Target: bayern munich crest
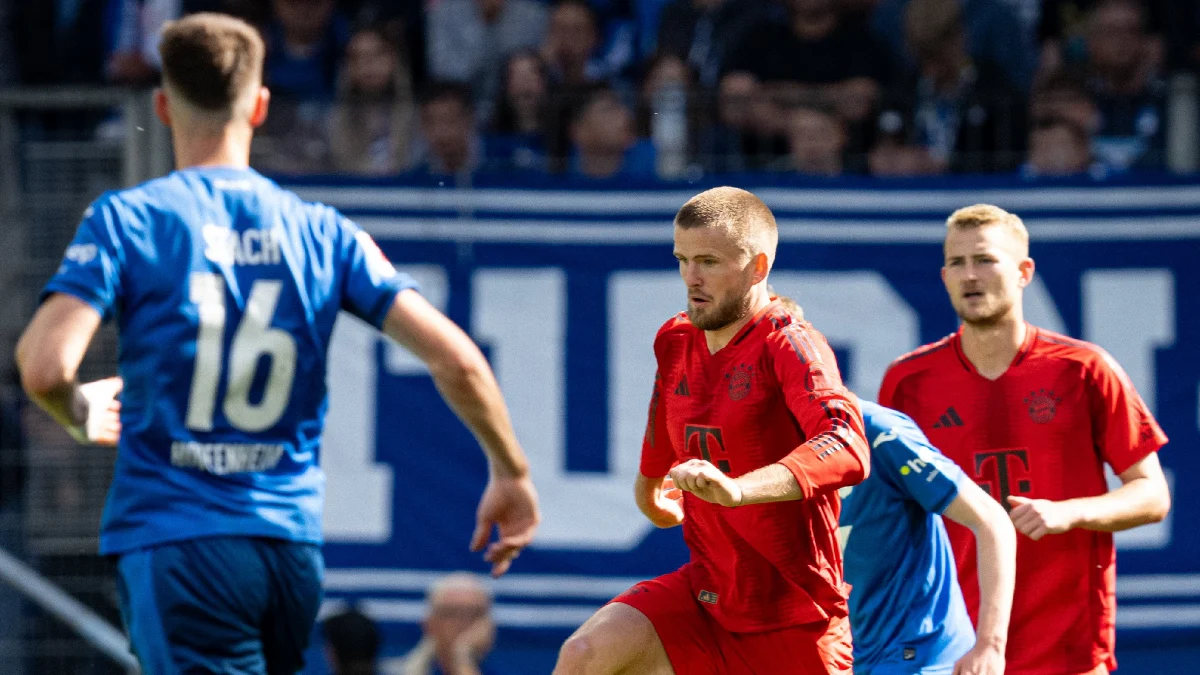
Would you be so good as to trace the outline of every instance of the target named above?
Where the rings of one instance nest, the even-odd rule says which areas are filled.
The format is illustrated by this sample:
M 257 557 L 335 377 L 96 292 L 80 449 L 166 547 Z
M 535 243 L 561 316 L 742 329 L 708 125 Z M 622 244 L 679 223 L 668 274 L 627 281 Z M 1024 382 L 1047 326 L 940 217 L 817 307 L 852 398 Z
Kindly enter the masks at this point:
M 729 398 L 734 401 L 741 400 L 748 396 L 752 387 L 754 366 L 746 364 L 739 364 L 729 373 L 725 375 L 728 385 L 728 390 Z
M 1061 398 L 1056 396 L 1053 390 L 1040 389 L 1030 393 L 1024 400 L 1032 421 L 1038 424 L 1046 424 L 1053 420 L 1057 412 L 1057 405 L 1061 402 Z

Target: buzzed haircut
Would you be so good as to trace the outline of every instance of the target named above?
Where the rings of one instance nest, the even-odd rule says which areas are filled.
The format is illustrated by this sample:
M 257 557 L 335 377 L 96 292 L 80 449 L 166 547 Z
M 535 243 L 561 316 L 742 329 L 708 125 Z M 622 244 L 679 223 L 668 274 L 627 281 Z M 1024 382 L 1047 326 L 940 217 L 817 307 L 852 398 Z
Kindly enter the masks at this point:
M 727 186 L 713 188 L 695 196 L 682 206 L 677 214 L 674 222 L 677 227 L 684 229 L 719 227 L 727 230 L 741 248 L 751 254 L 766 253 L 769 268 L 774 261 L 778 240 L 777 225 L 772 211 L 753 193 L 737 188 Z
M 165 24 L 159 46 L 164 84 L 171 93 L 178 94 L 201 111 L 233 117 L 239 104 L 247 100 L 252 91 L 261 84 L 265 50 L 263 40 L 255 28 L 240 19 L 217 13 L 197 13 Z
M 1019 217 L 996 206 L 987 204 L 977 204 L 958 209 L 947 218 L 947 228 L 948 232 L 955 230 L 966 230 L 984 227 L 1001 227 L 1007 233 L 1017 246 L 1017 251 L 1021 257 L 1028 257 L 1029 245 L 1029 235 L 1026 227 Z

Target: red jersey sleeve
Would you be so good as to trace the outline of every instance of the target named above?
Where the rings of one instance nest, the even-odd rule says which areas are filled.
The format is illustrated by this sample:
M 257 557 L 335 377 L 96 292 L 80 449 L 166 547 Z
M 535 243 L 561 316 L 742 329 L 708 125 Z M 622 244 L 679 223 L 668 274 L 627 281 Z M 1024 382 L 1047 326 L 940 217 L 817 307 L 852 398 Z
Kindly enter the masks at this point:
M 651 478 L 658 478 L 666 475 L 674 464 L 676 458 L 666 426 L 665 406 L 661 405 L 662 397 L 662 379 L 656 371 L 653 391 L 650 403 L 646 430 L 643 441 L 640 468 L 641 475 Z
M 860 483 L 869 474 L 869 445 L 866 439 L 861 411 L 842 383 L 832 351 L 822 336 L 807 324 L 791 324 L 775 332 L 768 341 L 775 376 L 783 393 L 789 410 L 808 439 L 778 462 L 788 468 L 796 479 L 805 499 L 818 493 Z
M 1106 352 L 1100 350 L 1099 357 L 1092 360 L 1090 389 L 1089 388 L 1093 438 L 1097 439 L 1102 458 L 1110 465 L 1115 473 L 1120 474 L 1167 443 L 1168 439 L 1119 364 Z

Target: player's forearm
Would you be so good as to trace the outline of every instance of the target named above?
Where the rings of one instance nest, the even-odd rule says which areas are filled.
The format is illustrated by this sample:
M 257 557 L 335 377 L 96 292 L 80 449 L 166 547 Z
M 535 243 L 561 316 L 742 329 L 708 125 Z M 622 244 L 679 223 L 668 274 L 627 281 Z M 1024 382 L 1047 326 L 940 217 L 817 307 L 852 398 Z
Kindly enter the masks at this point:
M 50 362 L 39 354 L 28 338 L 23 338 L 18 345 L 15 357 L 20 375 L 22 387 L 30 398 L 60 424 L 68 428 L 77 427 L 86 421 L 87 403 L 79 392 L 79 385 L 74 375 L 56 361 Z
M 788 468 L 780 464 L 772 464 L 738 477 L 735 481 L 741 489 L 742 498 L 739 506 L 761 503 L 797 500 L 805 497 L 795 477 Z
M 1073 511 L 1072 523 L 1074 527 L 1095 531 L 1116 532 L 1147 524 L 1161 521 L 1170 509 L 1170 495 L 1165 481 L 1148 478 L 1137 478 L 1130 481 L 1113 491 L 1098 496 L 1072 499 L 1062 503 Z
M 801 493 L 800 498 L 859 484 L 867 477 L 869 469 L 869 452 L 867 442 L 860 431 L 845 425 L 839 425 L 810 439 L 783 458 L 780 462 L 792 475 Z
M 974 529 L 977 553 L 980 594 L 979 619 L 977 625 L 977 642 L 997 648 L 1003 654 L 1005 649 L 1015 582 L 1016 533 L 1005 512 L 997 502 L 993 513 L 988 513 L 982 524 Z
M 44 410 L 57 422 L 75 434 L 86 424 L 88 407 L 87 402 L 79 391 L 79 386 L 77 382 L 71 381 L 52 388 L 32 389 L 26 386 L 25 391 L 35 403 Z
M 482 355 L 475 349 L 475 355 L 429 363 L 434 382 L 443 398 L 474 435 L 483 449 L 493 470 L 505 476 L 521 476 L 528 473 L 528 463 L 515 436 L 504 400 L 491 370 Z

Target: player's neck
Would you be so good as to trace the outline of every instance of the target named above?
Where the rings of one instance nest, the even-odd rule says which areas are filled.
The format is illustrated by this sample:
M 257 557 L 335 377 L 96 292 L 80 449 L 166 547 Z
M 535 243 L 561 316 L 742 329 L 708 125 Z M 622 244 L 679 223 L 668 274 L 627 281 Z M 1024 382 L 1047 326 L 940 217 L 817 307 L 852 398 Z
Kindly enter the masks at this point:
M 174 133 L 173 137 L 177 170 L 192 167 L 210 167 L 219 166 L 235 168 L 245 168 L 249 167 L 250 136 L 231 128 L 226 128 L 222 133 L 208 134 L 192 134 Z
M 994 324 L 983 326 L 964 324 L 961 339 L 963 353 L 981 375 L 987 379 L 994 380 L 1004 374 L 1015 358 L 1026 337 L 1027 326 L 1021 316 L 1015 314 Z
M 748 311 L 742 318 L 720 329 L 713 331 L 705 331 L 706 343 L 710 354 L 714 354 L 727 345 L 752 318 L 770 304 L 770 296 L 764 288 L 755 287 L 751 291 L 753 298 Z

